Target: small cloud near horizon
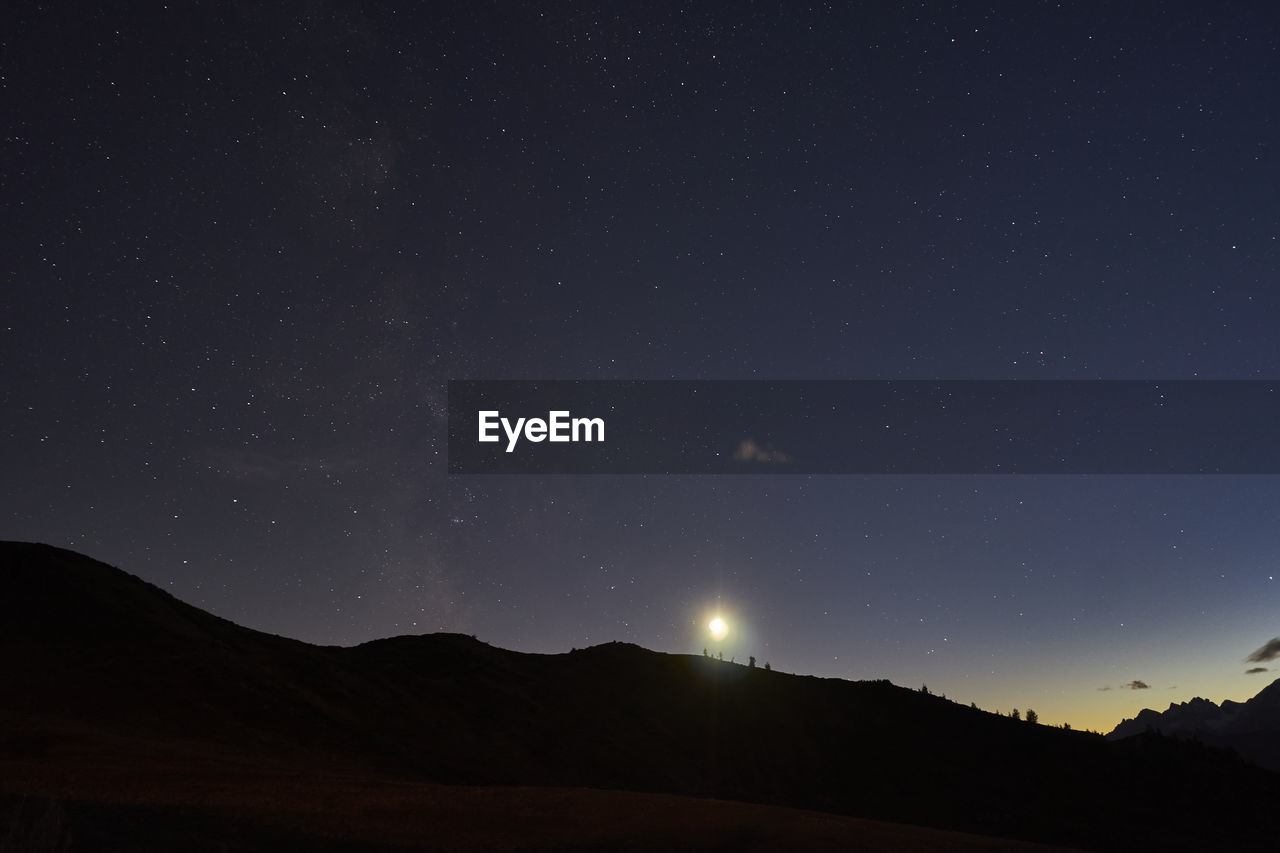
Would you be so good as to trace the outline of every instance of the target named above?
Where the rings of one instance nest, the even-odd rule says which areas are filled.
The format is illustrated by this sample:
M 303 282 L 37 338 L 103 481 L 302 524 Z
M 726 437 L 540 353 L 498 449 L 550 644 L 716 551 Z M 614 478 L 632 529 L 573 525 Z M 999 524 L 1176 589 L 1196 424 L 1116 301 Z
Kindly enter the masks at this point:
M 788 463 L 792 461 L 791 455 L 780 450 L 768 450 L 762 447 L 753 439 L 748 438 L 741 441 L 733 456 L 735 460 L 740 461 L 770 463 Z
M 1272 639 L 1265 644 L 1246 658 L 1246 662 L 1255 663 L 1265 663 L 1280 658 L 1280 636 Z
M 1109 685 L 1097 688 L 1098 691 L 1109 691 L 1113 688 Z
M 1140 680 L 1134 680 L 1130 682 L 1122 685 L 1122 689 L 1138 690 L 1149 689 L 1150 685 Z
M 1244 672 L 1249 675 L 1267 672 L 1270 670 L 1266 667 L 1252 667 Z

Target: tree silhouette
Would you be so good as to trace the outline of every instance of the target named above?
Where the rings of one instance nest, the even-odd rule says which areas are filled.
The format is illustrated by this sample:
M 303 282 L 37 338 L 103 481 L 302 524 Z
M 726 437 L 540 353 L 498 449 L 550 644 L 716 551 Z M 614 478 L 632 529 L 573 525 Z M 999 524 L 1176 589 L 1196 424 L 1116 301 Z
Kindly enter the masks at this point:
M 755 656 L 749 656 L 749 668 L 755 668 L 756 664 L 756 660 Z
M 1033 709 L 1028 709 L 1026 713 L 1026 722 L 1033 724 L 1038 724 L 1038 715 Z
M 770 663 L 766 661 L 764 665 L 764 669 L 767 671 L 771 671 L 771 665 Z
M 1021 715 L 1019 710 L 1016 708 L 1011 711 L 1010 716 L 1012 719 L 1019 720 L 1021 719 Z

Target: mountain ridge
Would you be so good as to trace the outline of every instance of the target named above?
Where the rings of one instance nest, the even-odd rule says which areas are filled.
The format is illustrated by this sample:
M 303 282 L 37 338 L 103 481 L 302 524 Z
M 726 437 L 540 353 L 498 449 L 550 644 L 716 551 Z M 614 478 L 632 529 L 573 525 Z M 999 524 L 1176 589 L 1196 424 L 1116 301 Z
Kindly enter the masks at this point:
M 620 642 L 550 656 L 508 651 L 459 634 L 404 635 L 348 647 L 316 646 L 239 626 L 193 607 L 127 573 L 73 552 L 20 542 L 0 544 L 0 647 L 15 686 L 0 699 L 0 762 L 30 775 L 61 767 L 64 779 L 89 778 L 102 761 L 125 762 L 143 751 L 167 768 L 210 754 L 251 767 L 289 767 L 430 785 L 564 786 L 724 799 L 1093 849 L 1130 849 L 1157 841 L 1169 849 L 1198 849 L 1227 837 L 1239 849 L 1264 849 L 1280 828 L 1265 806 L 1280 795 L 1280 777 L 1245 765 L 1233 754 L 1147 734 L 1118 743 L 987 713 L 884 681 L 854 682 L 766 671 L 694 655 L 663 654 Z
M 1163 712 L 1143 708 L 1133 719 L 1124 719 L 1105 737 L 1116 742 L 1151 730 L 1171 737 L 1192 738 L 1206 744 L 1234 750 L 1244 757 L 1269 770 L 1280 772 L 1280 679 L 1276 679 L 1244 703 L 1226 699 L 1220 704 L 1198 696 L 1181 703 L 1173 703 Z

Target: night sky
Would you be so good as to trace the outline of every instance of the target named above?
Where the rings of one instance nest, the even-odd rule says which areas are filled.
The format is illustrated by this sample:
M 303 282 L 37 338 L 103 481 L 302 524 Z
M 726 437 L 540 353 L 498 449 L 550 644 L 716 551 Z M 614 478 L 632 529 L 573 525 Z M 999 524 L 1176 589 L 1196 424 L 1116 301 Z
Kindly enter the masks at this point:
M 344 646 L 394 634 L 458 631 L 516 651 L 559 652 L 617 639 L 668 652 L 719 651 L 793 673 L 890 680 L 991 709 L 1036 708 L 1043 722 L 1109 730 L 1122 716 L 1194 697 L 1247 699 L 1280 673 L 1280 661 L 1244 662 L 1280 630 L 1280 478 L 1263 476 L 465 477 L 446 473 L 446 381 L 456 379 L 1280 379 L 1280 13 L 1266 3 L 749 4 L 401 4 L 128 3 L 116 8 L 11 2 L 0 14 L 0 274 L 0 536 L 73 548 L 126 569 L 205 609 L 255 629 Z M 731 627 L 721 643 L 705 627 L 717 612 Z

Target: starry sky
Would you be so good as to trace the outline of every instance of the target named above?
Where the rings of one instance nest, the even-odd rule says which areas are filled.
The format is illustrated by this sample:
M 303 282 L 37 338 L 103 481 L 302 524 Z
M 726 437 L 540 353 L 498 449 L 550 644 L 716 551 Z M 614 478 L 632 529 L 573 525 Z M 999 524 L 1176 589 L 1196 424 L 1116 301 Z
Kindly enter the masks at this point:
M 1122 717 L 1194 697 L 1247 699 L 1280 668 L 1244 659 L 1280 632 L 1280 478 L 1265 476 L 450 476 L 446 469 L 446 383 L 451 379 L 1280 379 L 1280 149 L 1280 13 L 1264 3 L 653 3 L 613 6 L 578 3 L 132 3 L 114 7 L 11 2 L 0 13 L 0 275 L 0 536 L 73 548 L 126 569 L 203 608 L 250 627 L 329 645 L 445 629 L 525 652 L 558 652 L 617 639 L 668 652 L 720 651 L 795 673 L 891 680 L 992 709 L 1036 708 L 1042 722 L 1108 730 Z M 718 613 L 731 634 L 713 643 L 705 625 Z

